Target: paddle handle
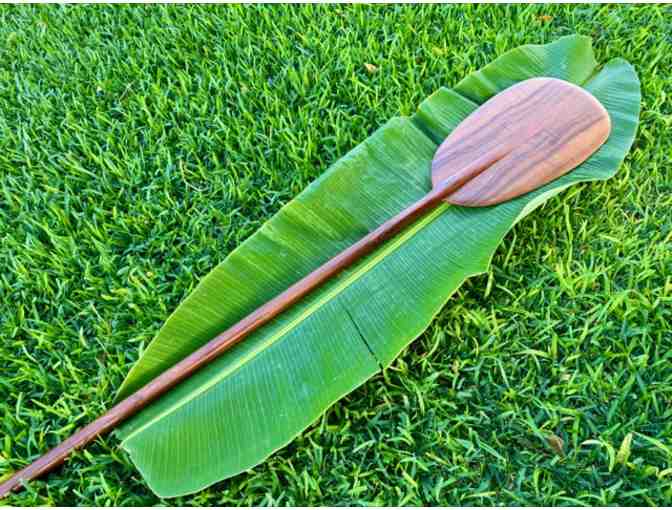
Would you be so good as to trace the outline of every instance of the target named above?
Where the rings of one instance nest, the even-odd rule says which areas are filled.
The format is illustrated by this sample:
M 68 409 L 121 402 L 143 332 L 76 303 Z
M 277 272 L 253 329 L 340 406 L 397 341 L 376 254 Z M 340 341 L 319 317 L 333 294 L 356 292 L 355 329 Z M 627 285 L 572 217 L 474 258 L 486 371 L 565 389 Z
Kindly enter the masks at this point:
M 418 218 L 436 207 L 447 197 L 484 169 L 480 164 L 452 176 L 437 186 L 425 196 L 334 257 L 185 358 L 110 409 L 105 413 L 26 467 L 17 472 L 0 484 L 0 498 L 6 496 L 9 492 L 22 486 L 23 482 L 32 480 L 50 471 L 64 462 L 71 452 L 87 445 L 98 436 L 109 431 L 226 351 L 298 301 L 323 283 L 347 268 Z

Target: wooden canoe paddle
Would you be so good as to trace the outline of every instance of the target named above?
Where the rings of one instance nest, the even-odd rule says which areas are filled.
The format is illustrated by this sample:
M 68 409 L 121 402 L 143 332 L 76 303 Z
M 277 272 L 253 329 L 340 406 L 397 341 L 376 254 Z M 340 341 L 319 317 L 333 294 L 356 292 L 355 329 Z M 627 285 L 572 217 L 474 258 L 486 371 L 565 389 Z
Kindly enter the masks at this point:
M 308 275 L 157 377 L 50 451 L 0 484 L 0 497 L 60 465 L 73 450 L 84 447 L 95 438 L 115 427 L 285 310 L 323 283 L 354 263 L 418 218 L 436 207 L 443 201 L 462 206 L 489 206 L 509 200 L 529 192 L 563 175 L 583 162 L 605 142 L 610 133 L 611 125 L 608 113 L 594 97 L 578 86 L 554 78 L 533 78 L 514 85 L 490 99 L 459 124 L 438 148 L 431 164 L 432 189 L 428 194 L 328 261 Z

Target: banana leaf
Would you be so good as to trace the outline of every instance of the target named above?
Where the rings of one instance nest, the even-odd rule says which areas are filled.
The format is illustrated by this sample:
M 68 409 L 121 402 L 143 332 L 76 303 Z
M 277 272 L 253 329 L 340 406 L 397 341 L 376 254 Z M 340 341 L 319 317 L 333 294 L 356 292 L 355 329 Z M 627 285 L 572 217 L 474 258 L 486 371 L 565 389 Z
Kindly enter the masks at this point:
M 353 267 L 317 291 L 151 405 L 119 430 L 123 445 L 153 491 L 164 498 L 188 494 L 253 467 L 301 433 L 332 404 L 391 363 L 412 340 L 421 334 L 465 278 L 486 271 L 495 249 L 514 224 L 552 196 L 576 182 L 607 179 L 615 173 L 633 141 L 639 116 L 639 83 L 633 68 L 624 60 L 614 59 L 598 71 L 589 37 L 569 36 L 547 45 L 528 45 L 512 50 L 451 88 L 443 88 L 425 100 L 411 118 L 393 118 L 331 167 L 216 267 L 173 313 L 133 367 L 120 390 L 119 397 L 126 396 L 373 229 L 430 190 L 429 165 L 438 144 L 465 117 L 489 97 L 517 82 L 535 76 L 554 76 L 583 86 L 602 102 L 612 118 L 613 130 L 608 142 L 587 161 L 567 175 L 525 196 L 493 207 L 472 209 L 445 205 L 428 214 Z

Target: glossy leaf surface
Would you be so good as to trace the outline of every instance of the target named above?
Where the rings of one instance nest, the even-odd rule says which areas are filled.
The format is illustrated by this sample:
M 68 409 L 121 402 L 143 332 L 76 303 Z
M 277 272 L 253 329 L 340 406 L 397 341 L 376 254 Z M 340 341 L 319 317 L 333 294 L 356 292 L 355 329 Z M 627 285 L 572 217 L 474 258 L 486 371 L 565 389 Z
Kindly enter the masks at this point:
M 598 74 L 589 39 L 572 35 L 549 45 L 518 47 L 462 81 L 453 89 L 442 88 L 422 103 L 415 117 L 392 119 L 335 164 L 215 268 L 171 316 L 130 373 L 119 393 L 124 397 L 420 197 L 430 190 L 429 164 L 438 145 L 459 122 L 487 98 L 515 83 L 533 76 L 554 76 L 582 85 L 602 102 L 612 118 L 613 131 L 607 143 L 579 168 L 534 192 L 495 207 L 471 209 L 444 205 L 417 222 L 360 263 L 332 281 L 140 413 L 121 429 L 123 445 L 156 494 L 167 497 L 193 492 L 252 467 L 289 442 L 332 404 L 390 363 L 415 338 L 421 333 L 465 278 L 485 271 L 498 244 L 513 225 L 545 200 L 573 183 L 612 177 L 632 143 L 639 115 L 639 83 L 632 67 L 622 59 L 610 62 Z

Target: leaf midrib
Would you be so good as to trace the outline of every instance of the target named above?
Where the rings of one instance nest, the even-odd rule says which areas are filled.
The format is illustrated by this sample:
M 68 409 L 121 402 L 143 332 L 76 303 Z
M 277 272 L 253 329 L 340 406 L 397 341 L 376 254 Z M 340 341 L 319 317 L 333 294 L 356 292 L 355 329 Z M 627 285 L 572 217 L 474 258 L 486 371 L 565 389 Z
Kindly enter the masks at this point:
M 334 298 L 392 253 L 443 212 L 449 206 L 445 203 L 414 224 L 380 250 L 364 264 L 358 268 L 340 283 L 325 293 L 323 298 L 318 299 L 315 303 L 307 307 L 306 310 L 280 330 L 269 337 L 268 341 L 262 343 L 259 348 L 251 351 L 245 356 L 240 358 L 238 362 L 225 371 L 187 395 L 137 429 L 131 432 L 124 441 L 124 443 L 192 400 L 204 394 L 223 380 L 233 374 L 252 359 L 282 338 L 299 324 L 318 310 L 326 303 Z M 575 83 L 584 88 L 594 79 L 602 66 L 595 65 L 591 74 L 582 80 Z M 422 120 L 418 119 L 419 123 L 414 123 L 427 137 Z M 524 208 L 515 220 L 514 224 L 526 214 Z M 569 183 L 556 190 L 548 190 L 556 194 L 569 185 Z M 460 92 L 454 91 L 468 101 L 472 101 Z
M 246 355 L 242 357 L 228 370 L 224 370 L 165 410 L 158 414 L 146 423 L 134 430 L 122 442 L 127 443 L 131 439 L 178 409 L 196 398 L 201 396 L 249 362 L 262 352 L 274 344 L 327 303 L 344 291 L 388 256 L 396 251 L 424 228 L 437 218 L 449 207 L 448 203 L 443 203 L 409 227 L 378 250 L 366 262 L 357 268 L 340 282 L 309 306 L 293 320 L 272 335 L 256 349 L 252 350 Z

